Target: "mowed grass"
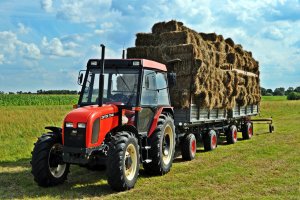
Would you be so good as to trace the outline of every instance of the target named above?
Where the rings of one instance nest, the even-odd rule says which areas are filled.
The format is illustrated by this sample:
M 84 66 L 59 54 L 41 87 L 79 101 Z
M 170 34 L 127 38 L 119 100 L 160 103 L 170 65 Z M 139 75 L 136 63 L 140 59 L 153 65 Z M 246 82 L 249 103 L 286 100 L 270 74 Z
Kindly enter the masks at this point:
M 13 198 L 67 199 L 82 198 L 121 199 L 300 199 L 300 101 L 295 101 L 264 99 L 261 105 L 261 117 L 274 117 L 275 132 L 269 135 L 267 125 L 255 125 L 255 136 L 250 140 L 240 140 L 234 145 L 219 144 L 218 148 L 211 152 L 204 152 L 202 147 L 198 148 L 198 152 L 195 160 L 188 162 L 183 162 L 180 157 L 176 158 L 170 172 L 164 176 L 148 177 L 141 168 L 140 175 L 135 188 L 129 191 L 117 193 L 111 190 L 107 184 L 104 171 L 90 171 L 77 166 L 71 166 L 71 171 L 67 182 L 59 186 L 48 188 L 41 188 L 36 185 L 30 172 L 30 152 L 36 139 L 43 131 L 43 127 L 47 125 L 60 125 L 66 113 L 70 110 L 72 106 L 22 106 L 0 107 L 1 114 L 0 119 L 0 199 Z

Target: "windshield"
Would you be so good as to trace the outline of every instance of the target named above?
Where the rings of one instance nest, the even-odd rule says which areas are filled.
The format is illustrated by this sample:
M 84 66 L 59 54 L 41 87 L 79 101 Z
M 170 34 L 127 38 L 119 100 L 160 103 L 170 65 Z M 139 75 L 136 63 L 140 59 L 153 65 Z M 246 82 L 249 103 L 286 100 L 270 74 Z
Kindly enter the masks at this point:
M 105 69 L 104 76 L 104 84 L 103 99 L 103 103 L 109 103 L 122 104 L 131 106 L 135 106 L 137 101 L 137 97 L 138 79 L 139 71 L 137 70 L 117 68 L 113 68 L 109 69 Z M 80 104 L 87 105 L 98 104 L 99 82 L 100 73 L 100 69 L 90 69 L 84 88 Z

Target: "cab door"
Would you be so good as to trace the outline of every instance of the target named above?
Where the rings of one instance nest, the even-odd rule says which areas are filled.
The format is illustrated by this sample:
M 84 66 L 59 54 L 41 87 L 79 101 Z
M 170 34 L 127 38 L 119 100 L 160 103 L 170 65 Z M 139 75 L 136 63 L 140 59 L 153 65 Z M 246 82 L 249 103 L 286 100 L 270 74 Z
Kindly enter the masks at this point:
M 146 69 L 144 70 L 141 97 L 141 105 L 142 109 L 138 114 L 138 118 L 137 127 L 139 132 L 148 132 L 149 129 L 151 125 L 152 121 L 157 109 L 158 97 L 157 87 L 156 80 L 156 72 L 152 70 L 148 70 Z

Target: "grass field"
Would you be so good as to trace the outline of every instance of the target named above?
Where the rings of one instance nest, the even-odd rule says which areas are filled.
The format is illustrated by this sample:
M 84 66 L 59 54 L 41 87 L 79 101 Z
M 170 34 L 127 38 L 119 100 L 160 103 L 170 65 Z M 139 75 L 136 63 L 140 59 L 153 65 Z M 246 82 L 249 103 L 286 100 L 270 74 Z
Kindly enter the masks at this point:
M 288 101 L 283 98 L 273 97 L 264 97 L 261 106 L 261 117 L 274 117 L 275 133 L 269 134 L 267 125 L 256 125 L 254 138 L 246 141 L 240 140 L 234 145 L 220 144 L 216 150 L 211 152 L 204 152 L 202 146 L 198 150 L 196 159 L 190 162 L 182 162 L 181 158 L 176 158 L 169 174 L 159 177 L 146 176 L 142 169 L 137 183 L 134 189 L 126 192 L 116 193 L 111 190 L 107 184 L 104 171 L 91 171 L 72 165 L 68 180 L 65 184 L 50 188 L 41 188 L 36 185 L 30 172 L 30 152 L 37 137 L 44 131 L 43 126 L 52 125 L 60 126 L 65 114 L 71 109 L 72 105 L 58 106 L 0 106 L 0 199 L 15 198 L 65 199 L 84 198 L 123 199 L 300 199 L 300 101 Z
M 0 106 L 20 106 L 27 105 L 25 106 L 32 105 L 60 105 L 65 105 L 76 104 L 78 100 L 78 95 L 60 95 L 34 94 L 0 94 Z

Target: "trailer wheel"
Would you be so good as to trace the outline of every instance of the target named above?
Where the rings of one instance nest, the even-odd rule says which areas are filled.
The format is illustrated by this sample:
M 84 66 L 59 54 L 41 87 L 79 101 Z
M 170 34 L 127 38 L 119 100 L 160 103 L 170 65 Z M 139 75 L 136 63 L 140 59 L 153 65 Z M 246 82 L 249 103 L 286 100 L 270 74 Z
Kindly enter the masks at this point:
M 109 151 L 108 150 L 107 171 L 108 183 L 111 187 L 113 189 L 117 191 L 121 191 L 128 190 L 134 187 L 135 183 L 136 183 L 139 171 L 140 163 L 140 158 L 138 142 L 134 135 L 125 131 L 121 131 L 123 132 L 118 132 L 113 136 L 111 141 Z
M 160 114 L 157 127 L 153 133 L 150 137 L 149 140 L 151 147 L 149 150 L 149 157 L 153 160 L 148 163 L 143 163 L 143 166 L 146 172 L 153 175 L 161 175 L 165 174 L 169 172 L 172 165 L 175 151 L 175 128 L 173 118 L 168 114 Z
M 244 124 L 242 130 L 242 136 L 244 140 L 251 139 L 253 135 L 253 124 L 250 122 L 248 122 Z
M 272 133 L 274 130 L 274 126 L 271 124 L 269 124 L 269 133 Z
M 228 144 L 233 144 L 237 142 L 237 127 L 235 125 L 231 125 L 228 129 L 227 131 L 226 138 Z
M 61 136 L 53 133 L 48 133 L 41 136 L 35 144 L 32 154 L 32 158 L 31 162 L 32 169 L 31 173 L 32 173 L 34 177 L 34 181 L 38 183 L 39 186 L 46 187 L 57 185 L 63 183 L 67 178 L 69 171 L 69 164 L 63 162 L 62 155 L 63 151 L 62 150 L 62 141 Z
M 196 143 L 196 139 L 195 135 L 190 133 L 185 136 L 182 141 L 181 148 L 182 158 L 185 160 L 193 160 L 195 158 L 196 152 L 196 147 L 197 149 Z
M 217 134 L 215 130 L 209 130 L 204 136 L 203 141 L 204 145 L 204 149 L 207 151 L 209 151 L 215 149 L 217 146 Z

